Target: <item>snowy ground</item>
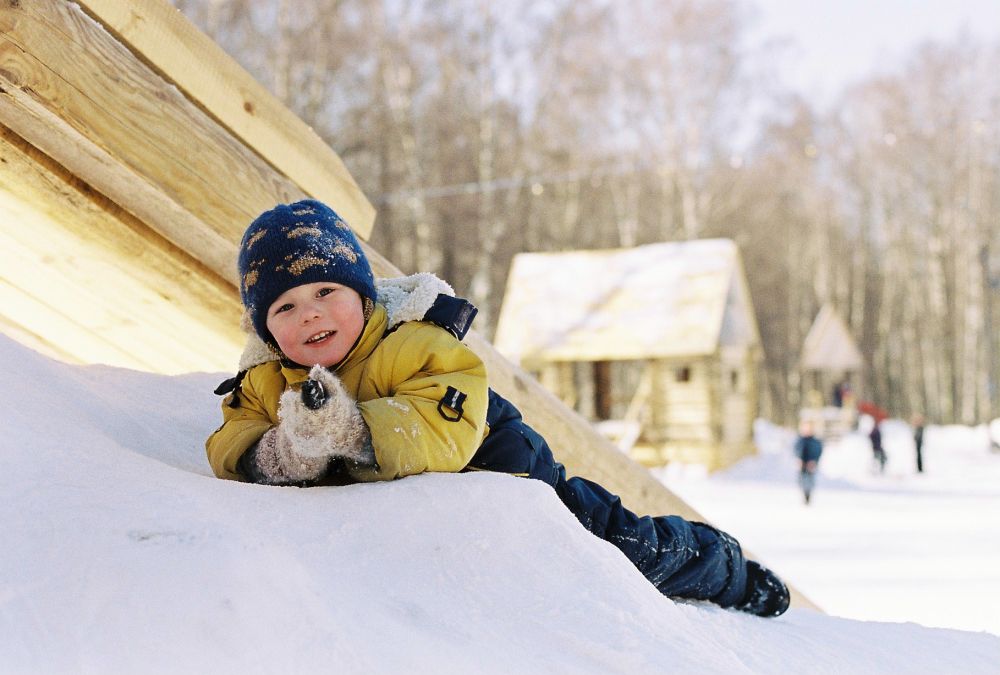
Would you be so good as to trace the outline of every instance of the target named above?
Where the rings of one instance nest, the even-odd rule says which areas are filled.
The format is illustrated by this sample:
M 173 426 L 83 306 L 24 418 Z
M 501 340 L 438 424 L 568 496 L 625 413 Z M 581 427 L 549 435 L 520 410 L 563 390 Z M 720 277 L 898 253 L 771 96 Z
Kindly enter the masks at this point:
M 777 620 L 760 619 L 704 605 L 674 603 L 660 596 L 614 548 L 586 533 L 543 484 L 499 475 L 427 475 L 384 484 L 308 489 L 263 487 L 217 480 L 210 475 L 201 443 L 218 422 L 217 401 L 210 391 L 220 376 L 201 374 L 169 378 L 104 367 L 73 367 L 47 360 L 0 336 L 2 432 L 0 436 L 0 669 L 1 673 L 222 673 L 305 672 L 424 673 L 889 672 L 991 673 L 1000 661 L 1000 638 L 986 633 L 847 619 L 795 608 Z M 832 506 L 833 488 L 827 486 L 811 517 Z M 777 557 L 781 547 L 759 541 L 761 552 Z M 789 494 L 787 509 L 800 508 Z
M 762 453 L 708 479 L 698 467 L 675 467 L 660 472 L 663 481 L 719 526 L 738 533 L 742 543 L 779 570 L 816 603 L 831 614 L 865 620 L 914 621 L 923 625 L 1000 632 L 1000 454 L 991 452 L 987 428 L 929 426 L 925 433 L 923 474 L 917 474 L 910 426 L 895 419 L 882 423 L 884 443 L 889 459 L 884 476 L 874 473 L 868 436 L 858 432 L 824 448 L 817 488 L 810 506 L 805 506 L 795 481 L 798 464 L 792 453 L 795 433 L 758 421 L 756 434 Z

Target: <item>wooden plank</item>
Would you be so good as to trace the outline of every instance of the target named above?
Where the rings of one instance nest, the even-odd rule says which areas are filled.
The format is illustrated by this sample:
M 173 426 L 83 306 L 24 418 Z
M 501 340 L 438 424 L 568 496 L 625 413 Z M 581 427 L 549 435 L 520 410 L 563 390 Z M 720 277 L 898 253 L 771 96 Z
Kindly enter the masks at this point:
M 0 121 L 187 252 L 233 283 L 236 245 L 250 219 L 275 204 L 305 197 L 300 188 L 275 170 L 137 58 L 102 27 L 71 3 L 54 0 L 46 2 L 4 3 L 0 11 Z
M 58 159 L 61 164 L 77 175 L 86 176 L 88 181 L 140 219 L 151 224 L 164 223 L 158 230 L 180 248 L 193 252 L 206 265 L 224 276 L 235 286 L 237 278 L 234 263 L 238 244 L 207 229 L 201 221 L 156 186 L 143 179 L 125 165 L 120 163 L 94 143 L 82 136 L 17 88 L 11 88 L 0 73 L 0 120 L 23 137 L 28 138 L 43 151 Z
M 21 341 L 48 354 L 70 362 L 103 363 L 163 373 L 230 370 L 242 347 L 243 337 L 238 328 L 240 312 L 238 296 L 233 287 L 149 229 L 12 132 L 0 126 L 0 319 Z
M 155 369 L 155 363 L 148 363 L 92 330 L 82 329 L 80 325 L 64 314 L 61 307 L 55 307 L 46 299 L 35 296 L 4 279 L 0 279 L 0 317 L 4 323 L 16 325 L 21 332 L 40 337 L 55 334 L 74 337 L 75 342 L 68 351 L 62 350 L 61 358 L 68 356 L 71 362 L 114 364 L 141 370 Z
M 274 97 L 215 43 L 195 27 L 181 12 L 164 0 L 77 0 L 83 9 L 106 27 L 131 49 L 279 171 L 287 176 L 309 195 L 334 206 L 359 235 L 367 239 L 373 227 L 375 211 L 337 155 L 312 129 Z

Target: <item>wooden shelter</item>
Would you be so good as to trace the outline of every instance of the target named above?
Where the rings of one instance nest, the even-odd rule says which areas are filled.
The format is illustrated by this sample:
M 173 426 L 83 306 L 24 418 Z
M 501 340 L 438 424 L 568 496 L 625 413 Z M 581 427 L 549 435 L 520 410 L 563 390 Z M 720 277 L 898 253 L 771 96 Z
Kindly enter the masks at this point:
M 860 371 L 864 362 L 862 356 L 846 325 L 834 308 L 828 303 L 821 308 L 804 340 L 801 359 L 801 369 L 808 371 L 823 371 L 838 374 Z
M 501 352 L 533 372 L 566 403 L 613 432 L 636 459 L 651 466 L 671 461 L 700 462 L 717 469 L 753 451 L 752 424 L 757 412 L 757 379 L 761 348 L 752 305 L 737 246 L 731 240 L 718 239 L 654 244 L 629 249 L 520 254 L 514 259 L 494 343 Z
M 834 308 L 828 303 L 823 305 L 816 317 L 803 343 L 800 365 L 803 375 L 803 381 L 811 390 L 807 398 L 812 399 L 811 404 L 821 407 L 826 399 L 832 399 L 830 393 L 837 384 L 853 381 L 853 387 L 858 388 L 863 371 L 863 358 L 846 325 Z
M 846 324 L 829 302 L 822 306 L 804 340 L 800 360 L 803 382 L 808 389 L 805 398 L 806 405 L 800 410 L 800 418 L 812 420 L 816 434 L 829 441 L 837 440 L 856 423 L 856 394 L 860 387 L 863 373 L 863 358 Z M 849 383 L 851 394 L 845 393 L 845 387 Z M 839 390 L 836 401 L 833 393 L 835 388 Z
M 242 346 L 235 262 L 239 238 L 252 217 L 273 205 L 311 196 L 332 203 L 363 239 L 370 233 L 376 214 L 333 150 L 165 0 L 35 0 L 0 3 L 0 330 L 41 351 L 74 363 L 108 363 L 166 373 L 200 370 L 233 372 Z M 473 333 L 466 340 L 487 363 L 492 385 L 522 408 L 528 421 L 548 437 L 570 473 L 587 475 L 605 484 L 639 512 L 701 517 L 642 468 L 624 456 L 580 418 Z M 376 275 L 398 276 L 398 269 L 366 245 Z

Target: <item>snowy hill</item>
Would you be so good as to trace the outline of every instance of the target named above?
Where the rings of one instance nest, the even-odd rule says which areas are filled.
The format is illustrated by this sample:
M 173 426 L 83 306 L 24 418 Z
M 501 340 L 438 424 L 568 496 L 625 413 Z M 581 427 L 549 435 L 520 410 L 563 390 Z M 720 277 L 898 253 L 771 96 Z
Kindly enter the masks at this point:
M 203 439 L 218 423 L 217 400 L 211 392 L 221 375 L 158 376 L 104 367 L 75 367 L 50 361 L 0 336 L 2 358 L 0 472 L 4 479 L 0 515 L 0 673 L 290 672 L 630 672 L 997 672 L 1000 638 L 984 633 L 842 619 L 799 609 L 770 621 L 702 605 L 675 603 L 660 596 L 614 548 L 586 533 L 543 484 L 496 475 L 426 475 L 386 484 L 307 489 L 262 487 L 213 479 L 204 458 Z

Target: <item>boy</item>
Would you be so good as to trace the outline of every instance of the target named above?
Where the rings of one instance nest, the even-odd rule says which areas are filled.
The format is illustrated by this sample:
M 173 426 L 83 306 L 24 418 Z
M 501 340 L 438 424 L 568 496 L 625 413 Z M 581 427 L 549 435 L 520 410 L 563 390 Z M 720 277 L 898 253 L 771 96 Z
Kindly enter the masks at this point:
M 622 507 L 619 499 L 596 484 L 580 478 L 567 478 L 542 437 L 524 423 L 515 407 L 488 388 L 484 363 L 461 342 L 476 311 L 434 275 L 420 274 L 376 284 L 364 253 L 349 227 L 328 207 L 314 199 L 278 206 L 255 219 L 243 237 L 239 257 L 241 295 L 251 339 L 240 363 L 240 373 L 216 390 L 229 395 L 223 403 L 224 423 L 206 443 L 210 464 L 218 477 L 272 485 L 309 485 L 388 480 L 430 471 L 493 470 L 546 481 L 587 529 L 617 546 L 665 596 L 709 601 L 761 616 L 778 616 L 788 608 L 788 589 L 771 571 L 743 557 L 738 541 L 703 523 L 688 522 L 676 516 L 639 517 Z

